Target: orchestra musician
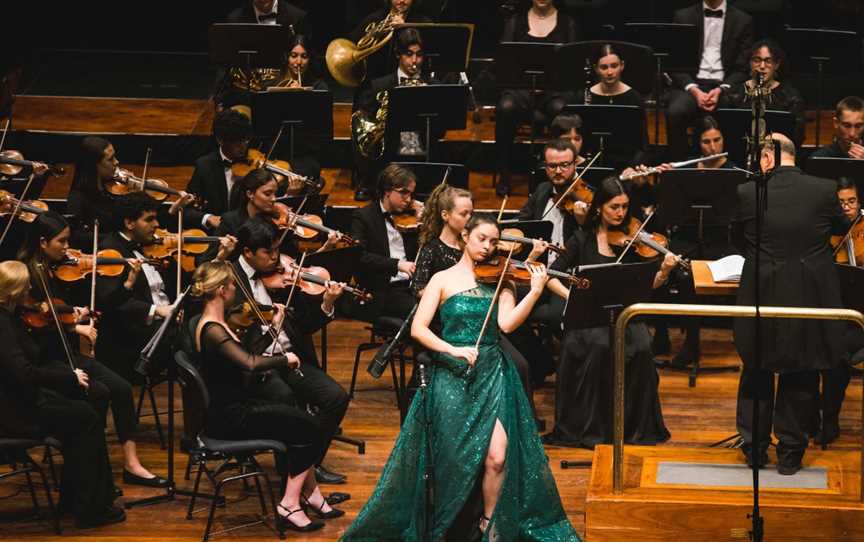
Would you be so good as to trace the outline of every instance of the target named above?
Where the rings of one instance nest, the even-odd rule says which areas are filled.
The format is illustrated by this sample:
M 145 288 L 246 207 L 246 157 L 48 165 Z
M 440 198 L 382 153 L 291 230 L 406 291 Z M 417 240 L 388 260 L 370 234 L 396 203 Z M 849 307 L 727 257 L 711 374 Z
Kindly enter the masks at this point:
M 558 115 L 573 95 L 569 92 L 543 92 L 537 100 L 535 110 L 530 112 L 532 101 L 529 90 L 503 89 L 496 108 L 495 143 L 497 162 L 496 169 L 501 173 L 496 188 L 496 195 L 501 196 L 508 194 L 510 189 L 512 145 L 516 135 L 518 122 L 527 118 L 533 118 L 532 129 L 542 128 L 551 119 Z M 505 24 L 501 38 L 501 42 L 570 43 L 581 39 L 581 30 L 573 18 L 557 9 L 553 0 L 532 0 L 530 8 L 525 12 L 514 15 Z
M 560 114 L 555 117 L 550 125 L 549 130 L 550 136 L 554 139 L 562 139 L 569 140 L 576 154 L 574 162 L 577 168 L 587 162 L 587 158 L 581 155 L 581 152 L 584 140 L 582 135 L 583 127 L 583 119 L 577 114 L 568 115 Z
M 204 309 L 195 331 L 195 345 L 200 357 L 201 371 L 211 397 L 207 415 L 207 433 L 216 438 L 233 439 L 272 439 L 283 443 L 291 450 L 289 459 L 285 453 L 276 453 L 276 468 L 285 481 L 284 493 L 277 506 L 277 517 L 280 527 L 302 532 L 310 532 L 323 528 L 324 523 L 309 519 L 303 506 L 323 519 L 337 518 L 345 513 L 331 507 L 324 498 L 311 470 L 323 453 L 325 438 L 317 420 L 303 408 L 293 406 L 274 397 L 270 390 L 274 384 L 285 385 L 275 372 L 300 366 L 301 360 L 292 352 L 266 356 L 245 347 L 225 319 L 226 312 L 235 302 L 238 290 L 230 264 L 223 262 L 205 262 L 198 267 L 193 277 L 192 294 L 204 299 Z M 285 316 L 284 306 L 278 306 L 273 322 L 279 328 Z
M 230 23 L 253 23 L 269 25 L 279 25 L 291 29 L 294 34 L 302 31 L 301 27 L 306 16 L 305 11 L 284 0 L 244 0 L 243 5 L 229 13 L 225 20 Z
M 92 233 L 88 230 L 96 220 L 105 225 L 112 224 L 113 206 L 116 198 L 107 191 L 106 184 L 112 179 L 119 164 L 114 147 L 108 140 L 94 136 L 88 136 L 82 140 L 76 160 L 73 179 L 67 199 L 67 211 L 75 219 L 71 241 L 72 247 L 85 248 L 92 246 Z
M 864 159 L 864 100 L 857 96 L 848 96 L 837 103 L 833 121 L 835 132 L 832 143 L 815 151 L 812 156 L 817 157 Z
M 31 280 L 30 297 L 37 303 L 45 303 L 46 296 L 40 280 L 45 280 L 52 294 L 70 306 L 74 307 L 80 317 L 79 321 L 67 335 L 67 344 L 78 346 L 77 336 L 85 337 L 92 345 L 99 339 L 94 323 L 83 324 L 90 312 L 86 307 L 89 288 L 80 288 L 87 281 L 79 281 L 69 284 L 57 280 L 51 270 L 66 259 L 71 231 L 69 224 L 62 216 L 52 211 L 46 211 L 34 220 L 24 245 L 17 258 L 27 265 Z M 125 483 L 161 488 L 168 487 L 168 481 L 153 474 L 142 465 L 138 455 L 136 442 L 137 418 L 134 408 L 132 389 L 130 383 L 97 359 L 79 354 L 76 348 L 72 353 L 76 366 L 88 373 L 90 383 L 88 398 L 93 400 L 105 426 L 108 402 L 110 403 L 118 439 L 121 444 L 124 458 L 123 479 Z M 66 365 L 66 354 L 56 326 L 52 322 L 45 327 L 30 327 L 29 332 L 40 347 L 40 365 Z M 113 305 L 125 302 L 131 292 L 140 270 L 141 261 L 131 259 L 129 273 L 121 288 L 115 290 L 108 304 Z
M 612 390 L 612 353 L 607 325 L 593 328 L 568 330 L 564 336 L 556 384 L 556 424 L 552 432 L 544 436 L 544 443 L 592 448 L 596 445 L 612 441 L 612 414 L 610 394 Z M 671 437 L 664 423 L 658 392 L 659 379 L 650 347 L 650 335 L 645 323 L 631 321 L 626 332 L 626 402 L 624 440 L 629 443 L 654 444 L 666 441 Z M 610 233 L 628 226 L 631 216 L 627 186 L 615 177 L 607 177 L 597 187 L 584 227 L 567 240 L 566 252 L 551 265 L 552 270 L 567 272 L 579 265 L 610 263 L 618 260 L 609 242 Z M 663 285 L 678 262 L 676 256 L 670 253 L 664 257 L 654 278 L 654 289 Z M 547 286 L 556 296 L 566 300 L 570 289 L 553 276 Z M 641 257 L 629 251 L 623 261 L 630 262 Z
M 675 12 L 672 22 L 696 25 L 700 35 L 700 65 L 697 74 L 683 73 L 671 74 L 676 86 L 668 91 L 667 132 L 671 159 L 681 159 L 688 153 L 687 130 L 694 118 L 716 110 L 726 98 L 725 93 L 733 86 L 746 80 L 750 72 L 747 55 L 753 41 L 753 21 L 751 16 L 724 0 L 704 0 L 684 9 Z
M 39 361 L 39 346 L 25 330 L 19 312 L 19 306 L 24 303 L 30 289 L 30 279 L 26 264 L 16 261 L 5 261 L 0 264 L 0 341 L 4 345 L 0 352 L 0 403 L 5 414 L 0 421 L 3 435 L 35 439 L 47 435 L 53 436 L 62 442 L 63 468 L 60 487 L 60 506 L 74 515 L 76 528 L 91 528 L 125 521 L 126 515 L 122 508 L 112 505 L 115 499 L 112 473 L 109 462 L 105 435 L 101 417 L 92 404 L 83 397 L 89 386 L 89 377 L 85 371 L 67 366 L 40 366 Z
M 842 307 L 841 291 L 829 243 L 832 231 L 844 232 L 844 220 L 833 184 L 804 174 L 795 165 L 795 147 L 791 140 L 782 134 L 772 133 L 762 151 L 760 165 L 763 171 L 772 174 L 767 186 L 768 210 L 765 214 L 761 239 L 756 238 L 756 185 L 752 183 L 739 184 L 732 238 L 746 258 L 738 292 L 738 305 L 754 305 L 754 282 L 758 279 L 762 305 L 801 307 Z M 733 339 L 744 364 L 739 385 L 737 425 L 744 442 L 743 449 L 750 464 L 750 448 L 756 444 L 759 466 L 767 465 L 772 421 L 777 439 L 777 469 L 780 474 L 791 475 L 801 469 L 803 457 L 814 428 L 817 371 L 832 370 L 842 362 L 841 351 L 842 322 L 790 319 L 762 322 L 761 344 L 756 346 L 752 319 L 735 319 Z M 761 427 L 751 427 L 755 395 L 759 397 Z M 757 347 L 762 351 L 760 371 L 754 367 Z M 759 277 L 755 276 L 754 263 L 756 257 L 762 257 Z M 781 162 L 775 163 L 775 145 L 779 146 Z M 775 373 L 780 374 L 775 398 Z M 755 252 L 758 240 L 761 246 L 758 256 Z
M 335 315 L 335 302 L 342 294 L 344 284 L 333 282 L 328 285 L 321 301 L 298 292 L 292 299 L 291 311 L 276 330 L 276 340 L 261 326 L 246 332 L 244 343 L 252 351 L 275 355 L 285 353 L 288 357 L 299 359 L 300 373 L 284 368 L 278 372 L 296 402 L 317 408 L 316 420 L 320 427 L 323 441 L 322 453 L 316 459 L 316 477 L 320 483 L 345 483 L 346 476 L 329 470 L 321 464 L 347 410 L 349 399 L 345 389 L 320 368 L 311 335 L 331 321 Z M 236 277 L 244 282 L 234 305 L 252 302 L 265 307 L 273 307 L 273 296 L 287 291 L 269 293 L 261 277 L 277 270 L 280 260 L 279 242 L 280 233 L 274 224 L 261 215 L 246 221 L 237 232 L 239 257 L 232 263 Z M 283 278 L 285 288 L 290 288 L 291 282 Z M 250 292 L 254 300 L 246 298 L 245 292 Z M 290 396 L 284 396 L 283 401 L 290 401 Z
M 849 222 L 851 223 L 861 215 L 862 208 L 858 193 L 858 189 L 855 180 L 847 177 L 841 177 L 837 183 L 837 195 L 844 214 Z

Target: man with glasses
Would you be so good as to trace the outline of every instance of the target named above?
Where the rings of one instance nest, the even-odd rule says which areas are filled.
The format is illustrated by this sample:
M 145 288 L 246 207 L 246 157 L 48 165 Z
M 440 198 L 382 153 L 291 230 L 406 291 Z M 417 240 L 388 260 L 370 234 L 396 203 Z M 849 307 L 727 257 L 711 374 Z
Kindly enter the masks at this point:
M 218 112 L 214 120 L 214 136 L 218 144 L 218 148 L 196 160 L 193 174 L 187 186 L 186 191 L 199 197 L 205 204 L 202 209 L 187 208 L 186 221 L 188 227 L 204 227 L 210 230 L 215 230 L 221 222 L 221 215 L 229 210 L 229 196 L 235 181 L 232 171 L 232 165 L 246 159 L 248 147 L 252 134 L 252 126 L 248 117 L 232 109 Z
M 358 319 L 371 322 L 379 316 L 406 317 L 413 307 L 416 300 L 409 286 L 409 282 L 415 271 L 415 258 L 417 251 L 417 235 L 398 230 L 392 218 L 396 214 L 413 213 L 419 217 L 422 212 L 422 205 L 413 198 L 416 182 L 414 174 L 409 170 L 392 163 L 382 170 L 378 178 L 378 199 L 355 211 L 352 219 L 351 236 L 360 242 L 362 252 L 355 276 L 361 287 L 373 294 L 373 300 L 363 305 L 355 305 L 350 311 L 352 316 Z

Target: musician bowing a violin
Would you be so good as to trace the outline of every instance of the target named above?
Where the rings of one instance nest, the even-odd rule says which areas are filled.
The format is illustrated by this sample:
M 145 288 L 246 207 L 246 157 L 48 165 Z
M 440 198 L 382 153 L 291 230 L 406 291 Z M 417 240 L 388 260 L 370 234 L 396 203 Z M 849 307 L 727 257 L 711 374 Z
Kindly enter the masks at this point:
M 331 321 L 335 314 L 335 302 L 343 293 L 344 283 L 327 282 L 321 301 L 297 291 L 292 292 L 296 270 L 289 267 L 280 271 L 279 231 L 273 223 L 260 215 L 247 221 L 237 232 L 239 256 L 232 264 L 238 286 L 236 302 L 239 306 L 233 312 L 244 311 L 243 304 L 255 303 L 257 307 L 276 310 L 270 325 L 252 325 L 244 335 L 243 342 L 250 351 L 274 355 L 286 354 L 293 368 L 279 369 L 279 375 L 288 387 L 273 385 L 271 399 L 311 405 L 317 408 L 317 415 L 324 439 L 324 453 L 316 461 L 316 475 L 321 482 L 344 483 L 345 477 L 321 467 L 321 462 L 345 415 L 348 405 L 348 396 L 344 388 L 320 368 L 311 335 Z M 284 305 L 274 304 L 273 297 L 288 294 L 291 309 L 286 311 Z M 264 277 L 272 278 L 277 275 L 276 285 L 267 280 L 269 286 L 280 286 L 271 292 L 265 285 Z
M 607 326 L 593 328 L 567 330 L 563 340 L 556 387 L 556 411 L 558 415 L 554 430 L 543 438 L 548 443 L 589 448 L 612 441 L 611 381 L 612 375 L 611 348 Z M 583 230 L 578 231 L 568 240 L 565 253 L 552 264 L 550 270 L 567 272 L 580 265 L 611 263 L 619 259 L 614 248 L 627 238 L 624 234 L 631 223 L 629 188 L 615 177 L 607 177 L 597 187 Z M 670 436 L 663 419 L 657 388 L 659 380 L 651 350 L 651 337 L 644 322 L 629 323 L 626 333 L 626 383 L 625 441 L 638 444 L 654 444 L 666 441 Z M 654 288 L 661 286 L 679 262 L 678 257 L 668 251 L 661 261 L 654 279 Z M 547 286 L 550 291 L 564 299 L 569 296 L 569 288 L 553 276 Z M 624 257 L 626 263 L 640 257 L 630 249 Z

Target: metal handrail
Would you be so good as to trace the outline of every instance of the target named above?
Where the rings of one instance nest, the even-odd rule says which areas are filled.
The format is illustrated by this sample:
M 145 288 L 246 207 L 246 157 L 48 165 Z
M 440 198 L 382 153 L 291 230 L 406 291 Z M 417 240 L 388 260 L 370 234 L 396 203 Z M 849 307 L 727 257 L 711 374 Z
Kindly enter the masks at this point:
M 637 303 L 624 309 L 616 320 L 614 352 L 614 383 L 613 488 L 614 494 L 621 494 L 623 490 L 624 447 L 625 357 L 625 334 L 628 323 L 635 317 L 642 315 L 714 316 L 745 318 L 755 318 L 757 313 L 756 307 L 752 306 L 641 303 Z M 855 310 L 834 308 L 812 308 L 763 306 L 758 309 L 762 318 L 784 318 L 853 321 L 864 329 L 864 315 Z M 861 467 L 860 500 L 864 503 L 864 404 L 862 404 Z

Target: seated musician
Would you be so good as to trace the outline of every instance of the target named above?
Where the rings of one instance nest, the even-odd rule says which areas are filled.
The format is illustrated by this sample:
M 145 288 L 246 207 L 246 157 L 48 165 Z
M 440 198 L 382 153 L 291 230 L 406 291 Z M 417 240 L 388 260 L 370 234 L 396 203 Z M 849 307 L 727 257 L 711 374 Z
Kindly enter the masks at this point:
M 197 159 L 195 163 L 195 168 L 186 190 L 202 199 L 206 206 L 201 210 L 190 209 L 186 216 L 187 224 L 192 227 L 202 226 L 208 229 L 217 229 L 221 220 L 221 215 L 228 211 L 230 191 L 236 180 L 232 172 L 232 165 L 244 160 L 247 155 L 248 145 L 252 135 L 252 128 L 248 117 L 234 110 L 226 110 L 216 114 L 214 121 L 213 133 L 218 144 L 217 149 Z
M 819 149 L 813 153 L 812 157 L 821 157 L 855 159 L 864 159 L 864 100 L 857 96 L 848 96 L 837 104 L 833 121 L 835 132 L 832 143 Z
M 556 387 L 556 428 L 543 438 L 546 443 L 592 448 L 598 444 L 612 442 L 612 402 L 609 395 L 612 390 L 612 371 L 611 348 L 607 326 L 568 330 L 564 336 Z M 626 384 L 625 441 L 638 444 L 653 444 L 666 441 L 670 436 L 663 419 L 658 393 L 659 380 L 650 346 L 650 335 L 644 322 L 631 322 L 626 333 Z M 610 263 L 618 260 L 610 244 L 610 237 L 630 223 L 628 188 L 615 177 L 607 177 L 597 187 L 584 229 L 577 231 L 568 240 L 566 253 L 555 261 L 550 268 L 557 271 L 567 272 L 579 265 Z M 656 289 L 666 282 L 677 261 L 677 257 L 670 253 L 661 261 L 652 286 Z M 549 289 L 564 300 L 569 296 L 569 288 L 555 277 L 548 282 Z M 631 262 L 640 257 L 630 250 L 623 261 Z
M 112 505 L 115 499 L 113 481 L 101 416 L 83 396 L 90 384 L 87 372 L 67 366 L 44 367 L 39 364 L 39 346 L 25 330 L 19 312 L 19 306 L 25 302 L 30 286 L 30 278 L 25 264 L 15 261 L 0 262 L 0 342 L 4 346 L 0 351 L 0 401 L 4 414 L 0 420 L 0 431 L 4 436 L 29 438 L 51 435 L 62 442 L 63 466 L 60 489 L 60 505 L 74 515 L 77 528 L 91 528 L 124 521 L 126 517 L 122 508 Z
M 267 356 L 245 347 L 225 319 L 226 311 L 235 303 L 237 288 L 230 264 L 223 262 L 207 262 L 198 267 L 193 277 L 192 295 L 204 298 L 204 310 L 196 329 L 195 344 L 200 356 L 200 368 L 211 398 L 207 414 L 207 433 L 215 438 L 236 439 L 272 439 L 284 443 L 290 451 L 290 457 L 283 453 L 276 453 L 276 468 L 286 483 L 282 497 L 277 505 L 277 519 L 281 528 L 304 532 L 316 531 L 324 526 L 322 522 L 310 520 L 303 508 L 308 507 L 324 520 L 339 517 L 345 512 L 331 508 L 321 493 L 311 469 L 323 454 L 325 438 L 317 420 L 303 408 L 288 404 L 275 397 L 269 388 L 286 385 L 274 371 L 295 369 L 302 364 L 297 355 L 290 352 Z M 280 305 L 273 322 L 278 328 L 285 317 L 285 308 Z
M 570 141 L 576 153 L 576 158 L 574 162 L 577 168 L 583 165 L 588 161 L 586 157 L 582 156 L 581 152 L 584 141 L 582 134 L 583 124 L 582 118 L 577 114 L 568 115 L 560 114 L 554 118 L 549 128 L 550 136 L 555 139 L 562 139 Z
M 294 33 L 299 32 L 306 16 L 305 11 L 284 0 L 244 0 L 243 5 L 228 14 L 226 20 L 230 23 L 253 23 L 269 25 L 279 24 L 286 28 L 290 27 Z
M 356 306 L 350 311 L 355 318 L 370 322 L 379 316 L 406 317 L 415 304 L 415 297 L 409 286 L 409 282 L 415 271 L 415 258 L 417 251 L 416 233 L 401 231 L 395 225 L 393 215 L 404 213 L 414 213 L 419 217 L 423 206 L 413 198 L 417 180 L 411 171 L 392 163 L 380 173 L 378 180 L 378 199 L 355 211 L 352 218 L 351 237 L 361 243 L 362 251 L 360 265 L 354 274 L 361 287 L 372 294 L 375 298 L 363 306 Z
M 300 372 L 285 369 L 280 371 L 280 376 L 288 385 L 298 403 L 317 406 L 317 418 L 324 439 L 323 452 L 316 460 L 316 475 L 320 482 L 343 483 L 346 476 L 327 470 L 320 463 L 340 425 L 348 406 L 348 394 L 336 381 L 320 368 L 311 335 L 331 321 L 335 314 L 334 302 L 342 295 L 342 284 L 333 282 L 328 286 L 321 301 L 297 292 L 292 299 L 293 313 L 285 318 L 275 340 L 261 326 L 246 333 L 244 340 L 251 350 L 276 355 L 282 352 L 300 358 Z M 261 216 L 247 220 L 237 232 L 239 256 L 232 264 L 237 277 L 243 281 L 235 306 L 249 301 L 247 293 L 261 306 L 273 306 L 273 299 L 262 281 L 261 276 L 275 271 L 280 260 L 279 242 L 280 232 L 273 223 Z M 278 293 L 283 295 L 291 284 L 287 279 Z M 258 347 L 261 341 L 265 343 L 263 348 Z
M 373 79 L 367 78 L 355 96 L 354 111 L 362 111 L 367 120 L 375 122 L 381 106 L 379 94 L 399 86 L 425 85 L 432 83 L 422 72 L 424 58 L 422 37 L 417 30 L 408 28 L 399 32 L 395 39 L 395 53 L 398 62 L 395 72 Z M 373 183 L 381 167 L 399 156 L 414 156 L 426 154 L 432 142 L 422 142 L 420 134 L 413 132 L 396 132 L 388 129 L 382 138 L 383 152 L 380 158 L 371 157 L 364 159 L 369 152 L 363 149 L 355 148 L 355 155 L 359 155 L 357 162 L 361 178 L 355 193 L 355 199 L 359 201 L 367 201 L 372 197 Z M 433 141 L 437 138 L 437 134 L 433 134 Z
M 850 224 L 860 217 L 862 208 L 858 193 L 857 185 L 854 179 L 846 177 L 842 177 L 838 180 L 837 187 L 837 195 L 845 216 L 849 220 Z M 859 265 L 864 264 L 862 261 Z
M 725 93 L 733 86 L 746 80 L 749 72 L 748 57 L 753 39 L 753 21 L 750 15 L 723 0 L 704 0 L 684 9 L 675 12 L 673 22 L 696 25 L 701 31 L 698 42 L 703 44 L 699 68 L 697 74 L 685 73 L 673 73 L 674 87 L 668 92 L 667 125 L 667 138 L 670 149 L 670 159 L 682 160 L 689 148 L 687 141 L 687 130 L 694 118 L 714 112 L 726 98 Z
M 499 197 L 509 193 L 511 177 L 511 158 L 513 143 L 517 132 L 518 122 L 532 118 L 532 129 L 541 128 L 564 108 L 572 96 L 570 92 L 543 92 L 536 102 L 532 101 L 529 90 L 517 90 L 510 89 L 502 91 L 499 101 L 496 107 L 495 142 L 497 161 L 496 169 L 502 174 L 495 189 Z M 574 19 L 568 15 L 559 11 L 552 0 L 532 0 L 531 7 L 525 12 L 514 15 L 506 22 L 501 38 L 501 42 L 562 43 L 568 43 L 581 40 L 581 30 Z M 535 103 L 535 109 L 531 111 L 531 103 Z
M 140 463 L 135 438 L 137 422 L 130 383 L 94 357 L 79 353 L 79 337 L 83 337 L 87 345 L 95 344 L 99 337 L 94 323 L 85 324 L 89 310 L 85 307 L 88 303 L 90 281 L 64 282 L 58 279 L 53 269 L 67 259 L 67 252 L 71 230 L 66 220 L 54 211 L 46 211 L 34 220 L 24 245 L 17 258 L 27 265 L 31 279 L 30 297 L 37 303 L 44 304 L 47 297 L 42 281 L 44 280 L 52 297 L 61 300 L 68 306 L 73 306 L 81 318 L 66 335 L 66 343 L 72 347 L 71 354 L 75 365 L 86 372 L 91 380 L 88 397 L 97 409 L 105 426 L 108 402 L 111 408 L 118 439 L 121 444 L 124 458 L 123 479 L 125 483 L 161 488 L 167 487 L 167 480 L 154 475 Z M 40 311 L 48 325 L 27 326 L 29 333 L 40 346 L 39 366 L 61 365 L 67 366 L 67 356 L 64 345 L 50 314 L 43 306 Z M 122 287 L 114 291 L 108 303 L 111 306 L 123 303 L 129 296 L 139 273 L 141 262 L 132 259 L 130 271 Z
M 751 76 L 749 80 L 734 85 L 728 92 L 729 102 L 732 107 L 751 109 L 752 103 L 751 91 L 756 87 L 756 75 L 761 74 L 766 85 L 770 90 L 770 98 L 768 109 L 791 112 L 794 117 L 793 139 L 798 147 L 803 142 L 806 125 L 804 100 L 799 91 L 781 79 L 788 74 L 784 70 L 786 62 L 786 55 L 782 48 L 775 42 L 769 39 L 756 41 L 748 55 L 750 64 Z
M 92 245 L 92 228 L 94 221 L 98 220 L 103 226 L 112 224 L 112 215 L 115 198 L 107 191 L 106 184 L 114 178 L 116 169 L 119 165 L 113 145 L 105 139 L 89 135 L 82 140 L 75 163 L 74 175 L 67 201 L 67 212 L 75 218 L 71 243 L 76 248 L 86 248 Z

